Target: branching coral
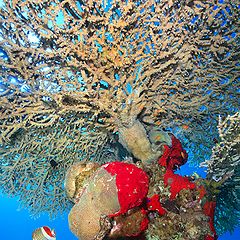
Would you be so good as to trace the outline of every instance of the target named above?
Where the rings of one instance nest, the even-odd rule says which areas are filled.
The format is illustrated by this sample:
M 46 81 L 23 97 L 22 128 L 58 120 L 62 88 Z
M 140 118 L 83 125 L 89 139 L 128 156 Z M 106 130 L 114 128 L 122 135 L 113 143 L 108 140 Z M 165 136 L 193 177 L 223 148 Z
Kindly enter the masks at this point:
M 238 112 L 232 116 L 228 115 L 223 121 L 219 116 L 219 123 L 218 128 L 220 140 L 212 150 L 212 155 L 210 160 L 202 164 L 203 166 L 207 164 L 208 170 L 208 177 L 214 179 L 218 181 L 222 179 L 228 175 L 235 175 L 234 172 L 237 171 L 240 164 L 240 112 Z
M 64 196 L 61 186 L 66 168 L 76 161 L 84 159 L 100 160 L 111 138 L 111 133 L 130 127 L 139 119 L 139 122 L 166 127 L 188 125 L 192 132 L 203 132 L 201 126 L 205 121 L 210 125 L 216 121 L 216 116 L 220 113 L 226 115 L 229 109 L 238 107 L 239 101 L 235 89 L 239 88 L 237 59 L 239 55 L 239 40 L 236 35 L 239 24 L 238 1 L 229 1 L 216 5 L 215 0 L 205 1 L 190 0 L 178 1 L 136 1 L 108 1 L 72 0 L 33 1 L 5 0 L 0 12 L 0 117 L 1 171 L 1 181 L 9 180 L 2 188 L 11 194 L 20 194 L 26 203 L 34 208 L 30 200 L 28 188 L 32 188 L 34 192 L 43 187 L 38 199 L 49 198 L 55 194 L 53 189 L 59 189 L 59 200 Z M 47 210 L 43 201 L 35 211 Z M 62 207 L 57 203 L 50 209 L 56 209 Z M 50 187 L 50 183 L 56 183 L 57 188 Z M 56 169 L 52 169 L 52 165 L 57 165 Z M 208 122 L 210 116 L 212 120 Z
M 34 216 L 42 212 L 46 212 L 51 213 L 53 218 L 58 213 L 62 212 L 71 205 L 67 199 L 64 192 L 63 180 L 67 169 L 75 162 L 82 158 L 91 159 L 98 161 L 103 156 L 98 154 L 98 150 L 103 149 L 106 144 L 107 137 L 100 133 L 83 132 L 80 127 L 67 124 L 67 119 L 59 123 L 43 129 L 35 128 L 31 128 L 31 131 L 23 130 L 16 135 L 12 135 L 10 143 L 5 145 L 0 151 L 1 168 L 0 173 L 0 181 L 3 191 L 11 195 L 19 195 L 21 201 L 25 206 L 29 206 Z M 94 144 L 90 145 L 91 141 Z
M 220 234 L 228 230 L 232 231 L 234 229 L 235 225 L 239 225 L 240 207 L 239 209 L 240 189 L 240 183 L 239 179 L 240 167 L 240 111 L 233 115 L 228 115 L 224 120 L 219 116 L 219 121 L 218 128 L 220 140 L 212 150 L 212 155 L 210 159 L 201 164 L 208 167 L 207 177 L 210 179 L 214 179 L 218 181 L 224 181 L 221 187 L 221 191 L 217 199 L 216 224 L 218 230 Z M 231 215 L 226 213 L 231 212 Z

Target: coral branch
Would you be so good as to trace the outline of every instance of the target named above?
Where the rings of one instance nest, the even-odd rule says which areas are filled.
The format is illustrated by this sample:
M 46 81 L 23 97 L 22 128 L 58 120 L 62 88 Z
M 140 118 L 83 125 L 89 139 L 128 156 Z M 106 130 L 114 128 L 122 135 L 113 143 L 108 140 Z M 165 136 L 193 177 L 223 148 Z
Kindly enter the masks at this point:
M 240 113 L 238 112 L 233 115 L 228 115 L 225 119 L 219 118 L 218 130 L 219 134 L 220 140 L 212 149 L 212 155 L 210 160 L 203 162 L 201 166 L 207 166 L 207 179 L 213 179 L 221 183 L 220 190 L 221 190 L 217 198 L 216 219 L 220 220 L 215 222 L 220 235 L 227 230 L 232 231 L 236 225 L 240 224 L 239 220 L 240 212 L 239 204 L 240 204 L 239 198 L 240 194 L 239 178 L 240 168 Z M 231 213 L 228 218 L 224 218 L 224 222 L 222 217 L 229 213 Z

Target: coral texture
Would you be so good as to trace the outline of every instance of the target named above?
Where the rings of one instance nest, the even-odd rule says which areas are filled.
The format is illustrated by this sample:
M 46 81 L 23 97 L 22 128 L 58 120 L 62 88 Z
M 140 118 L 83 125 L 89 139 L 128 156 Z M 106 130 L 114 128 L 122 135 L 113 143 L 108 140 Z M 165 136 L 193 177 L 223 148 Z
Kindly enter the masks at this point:
M 83 160 L 101 162 L 112 159 L 113 154 L 107 148 L 122 126 L 129 126 L 131 122 L 138 121 L 151 127 L 160 125 L 164 128 L 180 127 L 188 132 L 186 136 L 189 142 L 197 144 L 198 149 L 205 149 L 199 147 L 200 143 L 206 143 L 205 132 L 216 123 L 218 114 L 226 115 L 240 106 L 236 91 L 239 87 L 239 70 L 238 66 L 239 52 L 239 9 L 237 0 L 227 0 L 223 1 L 207 0 L 121 0 L 106 1 L 98 0 L 44 0 L 40 1 L 28 0 L 3 0 L 0 9 L 0 163 L 0 182 L 4 193 L 19 196 L 23 205 L 29 207 L 33 213 L 49 212 L 51 216 L 70 207 L 63 186 L 66 170 L 74 163 Z M 202 156 L 202 151 L 198 150 L 195 155 Z
M 218 131 L 220 140 L 215 145 L 212 150 L 212 154 L 210 160 L 203 162 L 201 166 L 207 166 L 207 178 L 215 180 L 221 183 L 219 187 L 220 194 L 219 192 L 217 199 L 217 203 L 215 220 L 216 218 L 215 224 L 218 234 L 222 234 L 224 232 L 228 230 L 233 231 L 234 227 L 240 225 L 240 180 L 240 116 L 240 112 L 238 112 L 233 115 L 229 115 L 225 118 L 219 117 Z
M 118 212 L 120 209 L 120 205 L 118 199 L 118 190 L 116 186 L 116 178 L 107 172 L 104 168 L 101 168 L 96 171 L 94 175 L 90 177 L 89 182 L 76 204 L 74 205 L 69 214 L 68 218 L 70 230 L 80 239 L 87 240 L 91 240 L 97 235 L 100 230 L 100 226 L 99 222 L 102 214 L 109 215 Z
M 158 159 L 162 152 L 160 151 L 156 151 L 152 146 L 151 142 L 149 141 L 147 133 L 143 125 L 137 120 L 131 125 L 126 127 L 124 126 L 119 127 L 119 141 L 128 151 L 134 155 L 134 157 L 140 160 L 144 163 L 147 164 L 153 161 Z
M 169 159 L 169 164 L 162 165 L 162 161 L 156 161 L 148 164 L 140 163 L 114 162 L 108 163 L 103 165 L 86 180 L 87 184 L 85 185 L 84 190 L 80 190 L 81 194 L 69 215 L 69 225 L 73 233 L 83 240 L 92 238 L 96 240 L 107 239 L 118 239 L 132 237 L 146 239 L 150 239 L 154 238 L 164 240 L 164 239 L 195 240 L 211 240 L 218 239 L 214 225 L 214 217 L 219 183 L 212 180 L 205 180 L 201 178 L 185 177 L 176 174 L 171 167 L 171 160 L 176 163 L 176 157 L 182 156 L 183 149 L 179 140 L 172 135 L 172 145 L 166 150 L 168 154 L 159 158 L 162 159 Z M 79 169 L 74 166 L 69 169 L 78 172 L 83 167 L 79 164 Z M 180 163 L 185 163 L 187 159 L 181 158 Z M 66 177 L 72 177 L 68 173 Z M 76 177 L 76 185 L 78 180 Z
M 202 166 L 208 166 L 208 178 L 217 180 L 218 182 L 228 175 L 234 175 L 234 171 L 237 171 L 240 165 L 240 112 L 238 112 L 233 115 L 228 115 L 224 120 L 219 116 L 219 121 L 218 128 L 220 140 L 212 149 L 212 155 L 210 160 L 203 162 Z
M 113 239 L 118 239 L 121 237 L 129 237 L 129 236 L 138 238 L 140 233 L 147 229 L 148 225 L 148 220 L 147 216 L 146 211 L 140 208 L 136 208 L 128 211 L 128 213 L 124 215 L 120 215 L 114 218 L 113 222 L 114 222 L 113 226 L 110 232 L 107 236 L 108 238 Z
M 175 199 L 178 193 L 183 189 L 193 189 L 195 188 L 195 184 L 190 182 L 188 178 L 187 177 L 183 177 L 177 174 L 176 174 L 171 170 L 167 170 L 165 174 L 164 175 L 164 182 L 166 186 L 170 186 L 170 191 L 171 195 L 170 196 L 170 200 L 171 200 Z
M 154 164 L 148 167 L 148 172 L 151 176 L 149 191 L 148 195 L 157 194 L 162 208 L 164 208 L 164 212 L 161 211 L 160 214 L 155 211 L 149 213 L 150 222 L 145 233 L 145 239 L 150 240 L 154 239 L 155 240 L 188 240 L 213 239 L 216 237 L 213 225 L 213 213 L 215 208 L 208 208 L 208 202 L 205 203 L 207 198 L 211 199 L 209 203 L 216 204 L 214 196 L 211 196 L 212 192 L 205 189 L 204 180 L 202 179 L 198 179 L 194 181 L 178 175 L 172 172 L 172 170 L 167 170 L 157 164 Z M 170 180 L 170 184 L 166 184 L 166 180 Z
M 67 170 L 64 184 L 66 192 L 68 198 L 75 202 L 78 201 L 79 196 L 82 192 L 88 179 L 94 171 L 96 171 L 99 166 L 100 168 L 100 165 L 96 163 L 87 162 L 89 163 L 81 162 L 79 162 L 74 164 Z
M 119 203 L 121 207 L 120 211 L 110 216 L 116 216 L 120 214 L 126 213 L 128 210 L 141 205 L 148 192 L 148 187 L 149 179 L 146 173 L 141 169 L 132 164 L 120 162 L 114 162 L 108 163 L 101 166 L 108 171 L 112 176 L 116 176 L 116 184 L 118 191 L 118 197 Z

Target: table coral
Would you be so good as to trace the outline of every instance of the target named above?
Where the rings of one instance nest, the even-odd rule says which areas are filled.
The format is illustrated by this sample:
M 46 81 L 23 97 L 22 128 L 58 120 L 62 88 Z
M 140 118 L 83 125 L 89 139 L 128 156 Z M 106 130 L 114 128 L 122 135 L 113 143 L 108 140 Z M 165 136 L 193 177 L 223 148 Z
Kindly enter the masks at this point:
M 209 231 L 209 225 L 202 213 L 201 202 L 196 200 L 200 191 L 191 188 L 192 184 L 165 169 L 174 170 L 186 161 L 187 156 L 178 140 L 173 137 L 169 143 L 168 133 L 162 135 L 153 128 L 168 129 L 180 129 L 180 133 L 185 132 L 185 142 L 194 147 L 196 151 L 192 151 L 193 158 L 203 158 L 204 153 L 210 150 L 214 137 L 210 134 L 216 125 L 219 113 L 224 117 L 239 110 L 239 1 L 235 0 L 216 1 L 182 0 L 115 0 L 109 1 L 95 0 L 44 0 L 40 1 L 28 0 L 2 0 L 0 10 L 0 183 L 3 192 L 9 195 L 20 197 L 21 203 L 35 214 L 47 212 L 52 216 L 62 213 L 71 206 L 63 187 L 66 170 L 78 161 L 89 160 L 103 164 L 107 161 L 116 161 L 115 149 L 109 149 L 117 134 L 122 145 L 134 161 L 141 160 L 145 172 L 150 175 L 148 197 L 159 193 L 159 203 L 152 201 L 152 207 L 159 210 L 161 205 L 168 212 L 151 224 L 149 229 L 154 233 L 154 225 L 166 224 L 158 228 L 161 238 L 177 237 L 185 239 L 200 238 Z M 108 215 L 117 211 L 124 212 L 130 207 L 140 204 L 143 196 L 139 196 L 139 202 L 131 196 L 125 205 L 119 202 L 116 181 L 109 172 L 101 168 L 95 177 L 103 178 L 95 186 L 91 184 L 82 188 L 81 182 L 67 194 L 77 201 L 70 214 L 76 224 L 70 225 L 76 232 L 90 238 L 100 229 L 98 221 L 102 213 L 94 203 Z M 239 223 L 239 136 L 232 137 L 233 130 L 229 132 L 230 139 L 222 138 L 213 150 L 208 177 L 217 180 L 225 174 L 235 174 L 224 183 L 218 197 L 216 211 L 220 205 L 237 219 L 234 223 Z M 92 214 L 90 224 L 75 222 L 74 213 L 82 213 L 83 219 L 88 220 L 87 208 Z M 224 231 L 233 227 L 232 221 L 222 221 L 219 227 Z M 237 119 L 236 115 L 220 126 L 223 128 Z M 104 188 L 105 180 L 109 180 L 109 192 Z M 113 196 L 108 203 L 104 197 L 109 195 Z M 161 167 L 153 166 L 159 158 Z M 153 218 L 159 214 L 153 211 L 149 215 Z M 84 230 L 91 225 L 92 232 Z M 167 179 L 168 185 L 164 184 L 164 174 Z M 225 132 L 221 132 L 220 138 L 224 137 Z M 181 185 L 177 185 L 176 180 L 180 180 Z M 78 232 L 78 227 L 82 229 L 82 233 Z M 167 145 L 162 149 L 162 144 Z

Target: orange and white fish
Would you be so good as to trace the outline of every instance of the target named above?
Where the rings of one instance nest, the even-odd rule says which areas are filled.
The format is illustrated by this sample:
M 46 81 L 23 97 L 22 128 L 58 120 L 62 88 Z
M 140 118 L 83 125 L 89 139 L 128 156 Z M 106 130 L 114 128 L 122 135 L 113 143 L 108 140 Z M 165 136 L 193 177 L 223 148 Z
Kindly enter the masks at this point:
M 189 126 L 185 124 L 181 126 L 183 128 L 181 129 L 188 130 L 189 128 Z
M 32 240 L 56 240 L 56 235 L 54 230 L 52 230 L 47 226 L 42 226 L 44 227 L 37 228 L 32 234 Z

